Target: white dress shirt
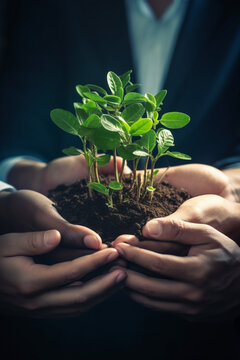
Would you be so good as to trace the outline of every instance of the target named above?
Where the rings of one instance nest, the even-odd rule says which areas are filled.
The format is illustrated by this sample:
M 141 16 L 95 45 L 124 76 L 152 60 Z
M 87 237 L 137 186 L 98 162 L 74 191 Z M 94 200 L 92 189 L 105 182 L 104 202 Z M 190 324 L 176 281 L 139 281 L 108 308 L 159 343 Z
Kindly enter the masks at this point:
M 189 0 L 173 0 L 162 16 L 158 20 L 152 9 L 146 0 L 126 0 L 126 8 L 128 16 L 128 22 L 134 65 L 136 72 L 137 81 L 142 84 L 140 91 L 144 94 L 149 92 L 154 95 L 163 88 L 178 35 L 183 22 Z

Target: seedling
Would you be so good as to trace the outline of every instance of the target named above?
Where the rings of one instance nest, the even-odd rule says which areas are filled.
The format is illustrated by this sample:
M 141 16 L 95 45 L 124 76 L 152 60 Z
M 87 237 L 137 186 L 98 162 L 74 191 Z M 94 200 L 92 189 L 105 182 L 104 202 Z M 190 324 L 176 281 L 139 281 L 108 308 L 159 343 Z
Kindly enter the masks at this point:
M 155 166 L 161 156 L 170 156 L 185 160 L 191 160 L 190 156 L 168 149 L 174 146 L 174 139 L 170 129 L 178 129 L 187 125 L 191 119 L 188 115 L 178 112 L 170 112 L 163 114 L 159 119 L 159 114 L 164 99 L 167 94 L 167 90 L 162 90 L 154 96 L 149 93 L 143 95 L 135 92 L 139 85 L 131 83 L 131 70 L 120 76 L 111 71 L 107 73 L 107 82 L 110 90 L 110 94 L 103 88 L 93 84 L 77 85 L 76 89 L 81 98 L 81 102 L 74 102 L 75 115 L 68 111 L 60 109 L 55 109 L 51 111 L 50 115 L 54 123 L 64 131 L 79 137 L 82 149 L 78 149 L 72 146 L 62 151 L 68 155 L 76 155 L 83 154 L 87 162 L 89 173 L 89 197 L 93 196 L 92 189 L 106 195 L 108 199 L 107 205 L 113 207 L 112 196 L 113 191 L 120 191 L 123 186 L 123 170 L 127 160 L 132 162 L 133 177 L 132 187 L 137 187 L 137 197 L 139 201 L 149 193 L 151 200 L 155 190 L 154 183 L 154 177 L 157 173 Z M 98 166 L 105 166 L 113 155 L 115 181 L 110 183 L 107 187 L 101 184 L 98 173 Z M 141 157 L 145 157 L 144 174 L 142 179 L 136 176 Z M 120 174 L 118 172 L 116 158 L 118 154 L 123 159 Z M 162 180 L 164 173 L 158 182 Z M 147 169 L 150 164 L 150 171 Z M 104 152 L 99 155 L 99 151 Z
M 108 186 L 103 186 L 105 185 L 95 182 L 89 183 L 88 186 L 98 192 L 103 194 L 107 197 L 108 201 L 106 204 L 108 206 L 112 208 L 113 208 L 113 192 L 116 191 L 122 190 L 123 187 L 122 184 L 116 181 L 111 181 Z

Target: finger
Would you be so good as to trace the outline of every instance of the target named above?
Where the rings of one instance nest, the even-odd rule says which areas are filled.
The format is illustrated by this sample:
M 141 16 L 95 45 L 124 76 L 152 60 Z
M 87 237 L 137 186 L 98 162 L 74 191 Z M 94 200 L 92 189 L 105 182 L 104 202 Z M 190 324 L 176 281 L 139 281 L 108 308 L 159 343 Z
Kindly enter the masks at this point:
M 140 241 L 139 240 L 136 236 L 127 234 L 126 234 L 118 236 L 112 243 L 111 243 L 114 248 L 118 243 L 125 242 L 130 244 L 131 245 L 139 246 L 140 245 Z
M 157 218 L 149 221 L 143 228 L 142 232 L 145 237 L 154 239 L 159 240 L 164 240 L 177 242 L 183 244 L 191 245 L 202 244 L 208 243 L 214 241 L 214 235 L 221 234 L 213 228 L 207 225 L 201 224 L 196 224 L 184 221 L 174 219 L 167 217 L 165 218 Z M 226 237 L 223 234 L 222 237 Z
M 60 242 L 61 236 L 59 232 L 55 230 L 50 230 L 48 231 L 31 232 L 23 233 L 14 233 L 2 235 L 0 243 L 0 249 L 1 255 L 6 256 L 21 256 L 19 255 L 31 256 L 43 254 L 50 251 L 56 247 Z
M 39 265 L 33 266 L 31 274 L 32 281 L 29 281 L 29 292 L 35 292 L 58 286 L 62 286 L 70 283 L 74 281 L 78 281 L 87 274 L 97 269 L 102 266 L 111 262 L 115 260 L 118 256 L 116 249 L 108 248 L 109 249 L 102 250 L 90 255 L 87 255 L 69 262 L 65 262 L 56 264 L 51 266 Z
M 39 264 L 43 264 L 50 265 L 58 263 L 65 261 L 70 261 L 80 257 L 92 254 L 96 251 L 95 250 L 87 249 L 67 248 L 63 248 L 65 247 L 58 246 L 57 248 L 50 252 L 45 254 L 34 257 L 35 262 Z
M 66 244 L 69 247 L 85 248 L 89 248 L 97 250 L 101 248 L 102 244 L 102 240 L 98 234 L 92 230 L 84 226 L 76 225 L 71 224 L 64 219 L 57 211 L 52 205 L 51 208 L 45 209 L 47 208 L 42 208 L 42 225 L 44 229 L 51 228 L 55 228 L 61 233 L 62 237 L 62 245 Z
M 188 254 L 189 248 L 189 247 L 185 245 L 172 242 L 163 241 L 159 241 L 143 240 L 144 241 L 140 241 L 138 245 L 134 245 L 142 249 L 144 249 L 152 251 L 159 253 L 185 256 Z
M 108 292 L 112 290 L 114 287 L 118 286 L 125 280 L 127 275 L 125 271 L 121 270 L 117 270 L 113 272 L 99 277 L 84 284 L 80 286 L 69 286 L 59 290 L 56 290 L 40 295 L 36 298 L 34 306 L 37 308 L 54 307 L 64 307 L 79 306 L 83 309 L 87 309 L 91 305 L 96 304 L 102 298 L 107 296 Z
M 171 302 L 161 301 L 153 299 L 151 299 L 146 296 L 137 293 L 131 292 L 130 291 L 129 295 L 133 300 L 149 308 L 153 309 L 157 311 L 162 311 L 172 313 L 180 314 L 182 315 L 195 316 L 199 314 L 199 306 L 195 305 L 184 304 L 176 302 Z
M 192 257 L 181 257 L 170 255 L 158 254 L 154 252 L 147 250 L 142 249 L 129 245 L 125 243 L 121 243 L 116 246 L 117 250 L 123 258 L 140 266 L 160 275 L 163 275 L 174 279 L 178 279 L 191 282 L 196 280 L 201 273 L 202 275 L 202 263 L 201 258 L 196 256 Z
M 194 302 L 201 301 L 201 292 L 194 286 L 187 283 L 177 281 L 155 278 L 130 270 L 126 270 L 128 275 L 125 282 L 125 286 L 131 291 L 147 296 L 149 298 L 153 298 L 161 300 L 167 300 L 185 302 Z

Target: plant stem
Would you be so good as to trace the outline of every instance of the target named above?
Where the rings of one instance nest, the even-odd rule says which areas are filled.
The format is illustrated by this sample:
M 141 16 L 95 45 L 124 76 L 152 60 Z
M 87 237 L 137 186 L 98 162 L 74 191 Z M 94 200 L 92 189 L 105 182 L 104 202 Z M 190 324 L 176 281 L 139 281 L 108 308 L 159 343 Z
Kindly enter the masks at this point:
M 96 179 L 97 182 L 100 183 L 98 171 L 97 161 L 94 161 L 94 171 Z M 94 157 L 97 157 L 97 149 L 95 145 L 93 148 L 93 153 Z
M 138 174 L 137 179 L 137 202 L 139 202 L 141 194 L 142 185 L 141 178 L 141 174 Z
M 147 181 L 147 171 L 149 159 L 149 156 L 147 156 L 145 161 L 144 168 L 144 173 L 143 186 L 143 190 L 145 194 L 146 185 Z
M 150 185 L 153 186 L 153 177 L 154 169 L 156 161 L 152 155 L 151 160 L 151 168 L 150 181 Z
M 117 157 L 116 159 L 117 155 L 116 148 L 113 150 L 114 164 L 114 172 L 116 181 L 119 182 L 119 178 L 117 164 Z
M 122 180 L 123 172 L 126 160 L 124 159 L 122 159 L 121 172 L 120 170 L 119 182 L 122 183 Z

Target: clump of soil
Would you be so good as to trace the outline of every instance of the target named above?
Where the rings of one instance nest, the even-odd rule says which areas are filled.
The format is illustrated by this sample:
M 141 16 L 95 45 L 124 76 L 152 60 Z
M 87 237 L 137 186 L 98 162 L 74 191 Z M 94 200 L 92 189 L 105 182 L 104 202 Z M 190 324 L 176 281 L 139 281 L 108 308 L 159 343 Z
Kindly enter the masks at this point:
M 178 189 L 167 183 L 163 182 L 157 186 L 151 202 L 148 191 L 142 199 L 142 196 L 139 203 L 137 200 L 137 190 L 136 186 L 132 186 L 132 177 L 124 177 L 123 182 L 124 187 L 121 193 L 116 191 L 113 195 L 114 208 L 111 208 L 106 205 L 107 200 L 105 196 L 93 190 L 93 199 L 90 199 L 86 179 L 69 186 L 62 185 L 49 192 L 48 196 L 54 203 L 57 210 L 65 219 L 74 224 L 82 225 L 91 228 L 99 234 L 104 242 L 109 244 L 121 234 L 134 234 L 141 240 L 142 239 L 141 228 L 151 219 L 166 216 L 172 213 L 185 201 L 191 197 L 184 189 Z M 114 179 L 110 176 L 108 177 L 101 177 L 101 183 L 107 184 Z

